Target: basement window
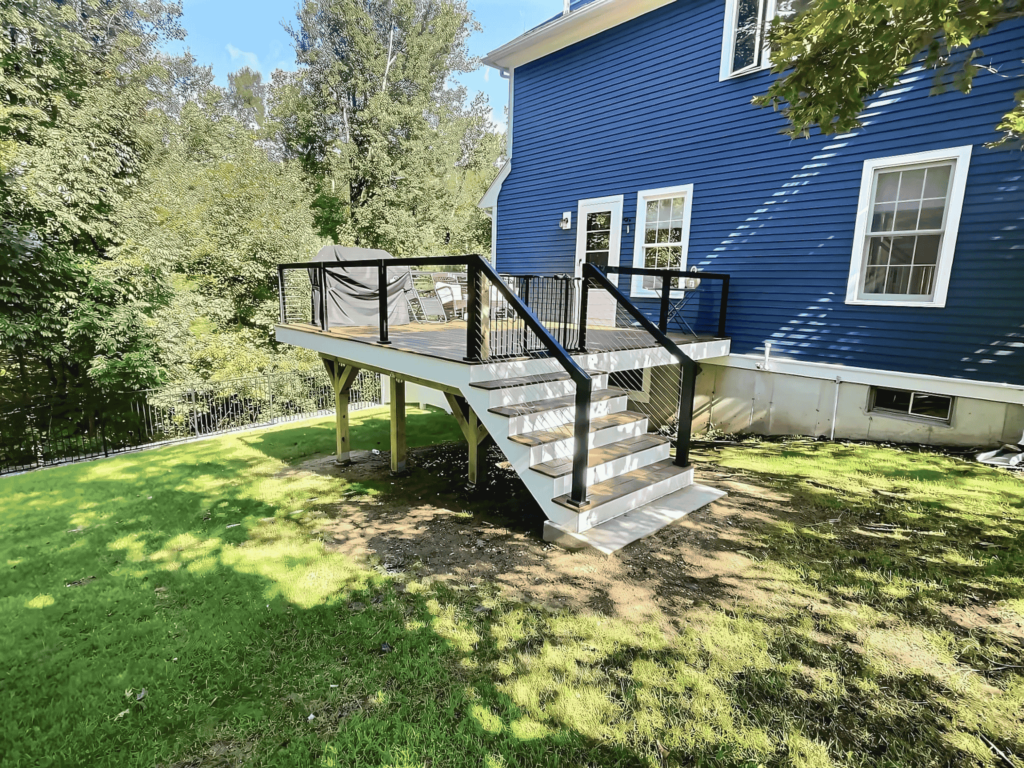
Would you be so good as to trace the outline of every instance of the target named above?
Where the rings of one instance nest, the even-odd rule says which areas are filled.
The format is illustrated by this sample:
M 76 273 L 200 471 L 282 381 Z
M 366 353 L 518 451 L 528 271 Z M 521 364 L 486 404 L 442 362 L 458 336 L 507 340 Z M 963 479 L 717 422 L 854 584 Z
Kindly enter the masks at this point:
M 871 387 L 870 411 L 904 416 L 922 421 L 949 424 L 951 419 L 953 398 L 948 396 L 877 387 Z

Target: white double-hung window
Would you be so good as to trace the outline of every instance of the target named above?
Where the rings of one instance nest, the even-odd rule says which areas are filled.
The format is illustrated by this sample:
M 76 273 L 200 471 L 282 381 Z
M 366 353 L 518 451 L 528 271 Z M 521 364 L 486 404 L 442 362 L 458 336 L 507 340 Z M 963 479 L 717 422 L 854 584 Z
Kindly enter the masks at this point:
M 693 194 L 693 184 L 673 187 L 638 191 L 633 267 L 684 271 L 686 267 Z M 631 295 L 635 297 L 651 297 L 660 295 L 661 278 L 649 276 L 634 276 L 631 285 Z M 680 278 L 674 278 L 672 282 L 673 294 L 678 290 L 681 296 Z
M 962 147 L 865 161 L 862 178 L 846 302 L 852 304 L 941 307 L 945 305 L 972 147 Z
M 725 25 L 720 73 L 721 80 L 770 67 L 770 53 L 767 39 L 770 23 L 776 17 L 787 19 L 796 15 L 807 9 L 814 0 L 726 0 Z

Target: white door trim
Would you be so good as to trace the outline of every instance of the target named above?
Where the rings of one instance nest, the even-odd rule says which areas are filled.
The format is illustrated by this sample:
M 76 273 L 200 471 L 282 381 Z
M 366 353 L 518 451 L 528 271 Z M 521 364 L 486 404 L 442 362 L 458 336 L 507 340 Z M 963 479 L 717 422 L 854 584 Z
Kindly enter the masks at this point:
M 578 200 L 576 224 L 577 231 L 574 273 L 576 277 L 582 277 L 582 266 L 585 258 L 586 232 L 585 218 L 588 213 L 607 211 L 611 213 L 611 226 L 609 250 L 609 266 L 619 266 L 620 260 L 621 239 L 624 195 L 620 195 Z

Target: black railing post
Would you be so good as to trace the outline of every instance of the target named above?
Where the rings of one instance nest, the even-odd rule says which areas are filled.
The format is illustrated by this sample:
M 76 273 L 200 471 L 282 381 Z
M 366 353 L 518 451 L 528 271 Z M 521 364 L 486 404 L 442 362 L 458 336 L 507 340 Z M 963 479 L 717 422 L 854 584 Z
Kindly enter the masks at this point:
M 327 333 L 329 326 L 327 316 L 327 281 L 326 263 L 321 262 L 319 266 L 320 276 L 320 299 L 319 303 L 320 321 L 321 330 Z
M 279 300 L 279 304 L 280 324 L 286 324 L 286 305 L 285 290 L 284 267 L 279 265 L 277 270 L 278 274 Z
M 569 496 L 569 503 L 578 508 L 587 506 L 587 474 L 589 463 L 589 450 L 588 446 L 590 429 L 590 411 L 592 391 L 592 379 L 589 378 L 576 384 L 575 405 L 574 440 L 572 480 L 571 490 Z
M 521 289 L 520 296 L 524 306 L 532 310 L 534 309 L 530 305 L 530 292 L 532 275 L 522 275 L 520 282 Z M 523 328 L 522 347 L 522 354 L 528 354 L 530 349 L 529 338 L 530 327 L 524 324 Z
M 670 273 L 666 272 L 661 278 L 662 286 L 662 292 L 658 328 L 663 333 L 667 332 L 671 285 L 671 280 Z
M 686 467 L 690 465 L 689 459 L 695 392 L 695 381 L 701 367 L 695 363 L 688 364 L 684 362 L 680 367 L 680 384 L 677 435 L 675 466 Z
M 378 343 L 383 345 L 387 345 L 391 343 L 389 339 L 388 314 L 388 279 L 386 263 L 383 259 L 378 262 L 378 301 L 379 323 L 379 331 L 380 337 Z
M 589 280 L 584 269 L 580 290 L 579 330 L 578 335 L 578 348 L 580 352 L 585 352 L 587 347 L 587 322 L 589 295 Z
M 718 338 L 726 338 L 726 321 L 727 305 L 729 293 L 729 275 L 727 274 L 722 277 L 722 285 L 721 292 L 718 329 Z
M 467 354 L 465 358 L 467 362 L 480 362 L 483 338 L 482 333 L 482 308 L 478 283 L 480 273 L 478 263 L 471 258 L 467 264 Z

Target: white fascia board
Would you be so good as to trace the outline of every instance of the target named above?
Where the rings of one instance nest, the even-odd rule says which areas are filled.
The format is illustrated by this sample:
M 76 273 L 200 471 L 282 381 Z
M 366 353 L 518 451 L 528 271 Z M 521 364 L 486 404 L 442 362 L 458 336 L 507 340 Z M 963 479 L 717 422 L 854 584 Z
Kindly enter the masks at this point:
M 508 176 L 511 170 L 511 160 L 507 160 L 498 173 L 496 177 L 479 201 L 477 207 L 484 209 L 492 209 L 496 207 L 498 199 L 503 183 Z
M 854 367 L 835 364 L 801 361 L 771 355 L 767 372 L 809 378 L 834 381 L 838 378 L 845 383 L 885 387 L 1009 404 L 1024 405 L 1024 386 L 1000 383 L 960 379 L 930 375 Z M 750 370 L 764 370 L 764 356 L 760 354 L 730 354 L 722 357 L 704 359 L 703 363 Z
M 669 4 L 676 0 L 597 0 L 567 15 L 562 16 L 532 30 L 487 54 L 483 60 L 484 64 L 499 69 L 509 69 L 538 59 Z

